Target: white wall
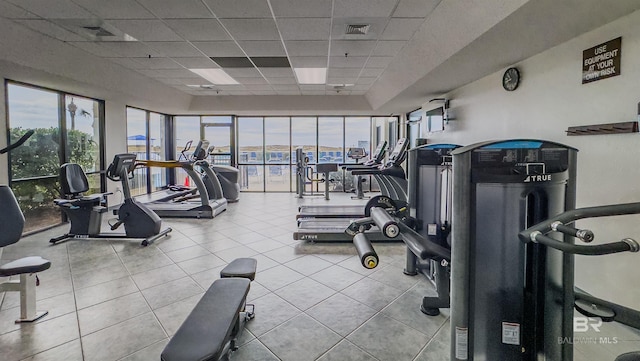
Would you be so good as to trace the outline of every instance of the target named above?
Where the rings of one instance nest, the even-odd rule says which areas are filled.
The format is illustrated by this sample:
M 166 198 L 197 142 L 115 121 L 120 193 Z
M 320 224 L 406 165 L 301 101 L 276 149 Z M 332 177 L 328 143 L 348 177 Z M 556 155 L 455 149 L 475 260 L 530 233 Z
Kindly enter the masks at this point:
M 570 126 L 632 121 L 637 119 L 637 105 L 640 99 L 640 35 L 640 12 L 636 12 L 535 56 L 515 65 L 520 69 L 522 81 L 515 92 L 505 92 L 501 85 L 503 70 L 447 94 L 457 119 L 450 121 L 445 132 L 428 135 L 429 142 L 451 142 L 464 145 L 483 140 L 511 138 L 536 138 L 557 141 L 580 149 L 578 156 L 577 207 L 640 201 L 640 134 L 599 135 L 595 136 L 567 136 L 565 130 Z M 627 253 L 594 258 L 577 257 L 577 285 L 599 296 L 609 297 L 615 289 L 615 301 L 640 309 L 640 278 L 636 276 L 640 255 Z M 582 51 L 622 35 L 621 75 L 587 84 L 581 85 Z M 593 229 L 600 242 L 608 242 L 627 237 L 640 239 L 640 215 L 596 220 L 582 221 L 577 225 Z M 435 107 L 426 103 L 424 108 Z

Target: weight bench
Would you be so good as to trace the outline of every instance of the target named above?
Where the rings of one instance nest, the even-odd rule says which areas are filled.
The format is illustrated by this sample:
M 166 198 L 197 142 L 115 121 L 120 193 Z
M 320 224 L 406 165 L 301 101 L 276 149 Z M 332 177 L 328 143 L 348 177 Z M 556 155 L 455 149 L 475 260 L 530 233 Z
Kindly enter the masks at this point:
M 255 259 L 249 258 L 241 258 L 233 261 L 220 272 L 221 278 L 215 281 L 205 293 L 201 299 L 171 339 L 161 354 L 161 361 L 209 361 L 228 360 L 231 353 L 237 349 L 236 343 L 244 328 L 245 323 L 254 317 L 253 304 L 250 311 L 246 310 L 246 299 L 251 282 L 255 277 L 257 263 Z

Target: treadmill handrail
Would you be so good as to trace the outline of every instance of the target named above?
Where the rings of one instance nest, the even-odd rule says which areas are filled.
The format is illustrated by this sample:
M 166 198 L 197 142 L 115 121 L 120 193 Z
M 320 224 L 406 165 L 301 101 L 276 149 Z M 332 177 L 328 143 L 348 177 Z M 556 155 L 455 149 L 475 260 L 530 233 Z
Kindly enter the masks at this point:
M 182 168 L 184 169 L 193 168 L 193 162 L 188 162 L 172 160 L 167 160 L 163 161 L 159 160 L 136 160 L 136 167 L 140 166 L 147 167 L 175 168 Z

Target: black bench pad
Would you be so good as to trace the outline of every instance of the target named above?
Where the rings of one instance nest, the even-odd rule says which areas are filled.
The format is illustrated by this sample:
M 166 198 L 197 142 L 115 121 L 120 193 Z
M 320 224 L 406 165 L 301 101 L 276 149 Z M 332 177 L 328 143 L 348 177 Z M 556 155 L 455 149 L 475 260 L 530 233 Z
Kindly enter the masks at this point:
M 246 296 L 248 295 L 250 280 L 242 278 L 226 278 L 216 280 L 203 296 L 161 353 L 161 361 L 198 361 L 219 360 L 237 322 L 240 312 L 244 309 Z
M 631 352 L 623 354 L 619 356 L 614 360 L 616 361 L 639 361 L 640 359 L 640 351 L 635 351 L 637 352 Z
M 32 256 L 30 257 L 25 257 L 8 263 L 0 266 L 0 276 L 4 277 L 9 276 L 22 274 L 29 273 L 34 273 L 43 271 L 49 269 L 51 265 L 51 262 L 39 256 Z
M 257 261 L 252 258 L 239 258 L 234 260 L 221 270 L 220 275 L 221 278 L 235 277 L 246 278 L 254 281 L 257 267 Z

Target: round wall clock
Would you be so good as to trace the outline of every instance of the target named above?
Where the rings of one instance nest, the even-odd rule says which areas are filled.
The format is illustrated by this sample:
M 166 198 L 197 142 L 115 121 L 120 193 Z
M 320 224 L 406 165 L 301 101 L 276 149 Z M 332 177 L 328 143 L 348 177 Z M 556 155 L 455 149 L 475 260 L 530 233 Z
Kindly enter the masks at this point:
M 514 91 L 518 87 L 520 80 L 520 74 L 518 68 L 512 67 L 506 70 L 503 76 L 502 81 L 503 88 L 508 91 Z

